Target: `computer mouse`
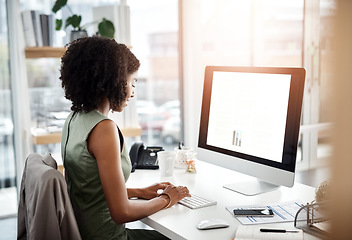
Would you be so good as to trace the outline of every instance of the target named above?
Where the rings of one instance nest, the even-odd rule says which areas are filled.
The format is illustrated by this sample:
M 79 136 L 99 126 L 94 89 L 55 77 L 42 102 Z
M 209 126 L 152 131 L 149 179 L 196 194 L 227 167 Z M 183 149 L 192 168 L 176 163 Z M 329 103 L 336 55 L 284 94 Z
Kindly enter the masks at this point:
M 197 224 L 197 228 L 201 230 L 212 229 L 221 228 L 225 228 L 229 226 L 229 225 L 225 220 L 214 218 L 215 219 L 210 219 L 201 221 Z

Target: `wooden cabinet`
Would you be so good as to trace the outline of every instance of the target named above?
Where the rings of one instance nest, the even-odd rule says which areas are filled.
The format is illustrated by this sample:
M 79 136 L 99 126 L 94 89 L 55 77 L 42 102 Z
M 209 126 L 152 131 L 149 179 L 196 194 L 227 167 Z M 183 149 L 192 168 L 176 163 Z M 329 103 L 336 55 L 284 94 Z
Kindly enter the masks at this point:
M 25 55 L 27 59 L 40 58 L 61 58 L 66 51 L 66 47 L 29 47 L 25 49 Z M 61 143 L 61 132 L 47 132 L 43 129 L 32 129 L 32 133 L 33 144 L 39 145 L 46 144 Z M 125 137 L 136 137 L 141 136 L 142 132 L 141 127 L 128 127 L 120 129 Z

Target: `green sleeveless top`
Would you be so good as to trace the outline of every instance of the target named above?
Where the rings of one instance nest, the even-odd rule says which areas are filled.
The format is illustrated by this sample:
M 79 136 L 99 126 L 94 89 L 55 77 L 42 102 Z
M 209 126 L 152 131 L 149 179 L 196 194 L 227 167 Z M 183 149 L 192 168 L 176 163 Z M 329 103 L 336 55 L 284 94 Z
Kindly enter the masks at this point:
M 95 126 L 100 122 L 109 118 L 94 110 L 87 113 L 83 112 L 71 113 L 68 117 L 63 127 L 61 147 L 62 157 L 64 164 L 68 187 L 70 197 L 82 239 L 102 239 L 106 240 L 111 239 L 127 239 L 127 236 L 124 224 L 116 224 L 111 217 L 105 197 L 100 179 L 97 163 L 95 158 L 91 156 L 88 150 L 87 141 L 89 135 Z M 122 168 L 125 180 L 126 182 L 131 172 L 131 164 L 126 146 L 123 142 L 122 147 L 121 160 Z M 123 141 L 123 136 L 118 128 L 121 142 Z

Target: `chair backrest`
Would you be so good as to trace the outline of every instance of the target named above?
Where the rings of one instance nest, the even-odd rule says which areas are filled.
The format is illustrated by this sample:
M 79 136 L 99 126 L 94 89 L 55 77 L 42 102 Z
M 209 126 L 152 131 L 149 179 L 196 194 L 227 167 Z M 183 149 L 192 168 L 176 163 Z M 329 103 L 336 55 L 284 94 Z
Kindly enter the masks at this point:
M 20 193 L 20 198 L 18 210 L 18 232 L 17 239 L 48 239 L 52 240 L 61 239 L 81 239 L 72 207 L 68 194 L 66 182 L 62 174 L 57 169 L 57 164 L 50 154 L 43 156 L 33 153 L 27 157 L 22 177 Z

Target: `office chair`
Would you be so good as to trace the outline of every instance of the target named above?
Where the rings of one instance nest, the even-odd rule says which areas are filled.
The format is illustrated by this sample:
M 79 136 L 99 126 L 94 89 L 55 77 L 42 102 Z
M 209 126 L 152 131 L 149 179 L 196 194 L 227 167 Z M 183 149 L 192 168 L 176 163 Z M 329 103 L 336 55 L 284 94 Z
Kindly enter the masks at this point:
M 18 232 L 17 239 L 48 239 L 52 240 L 71 239 L 81 239 L 67 189 L 67 185 L 63 175 L 57 170 L 57 164 L 50 154 L 43 156 L 33 153 L 27 157 L 22 177 L 20 193 L 20 198 L 18 210 Z

